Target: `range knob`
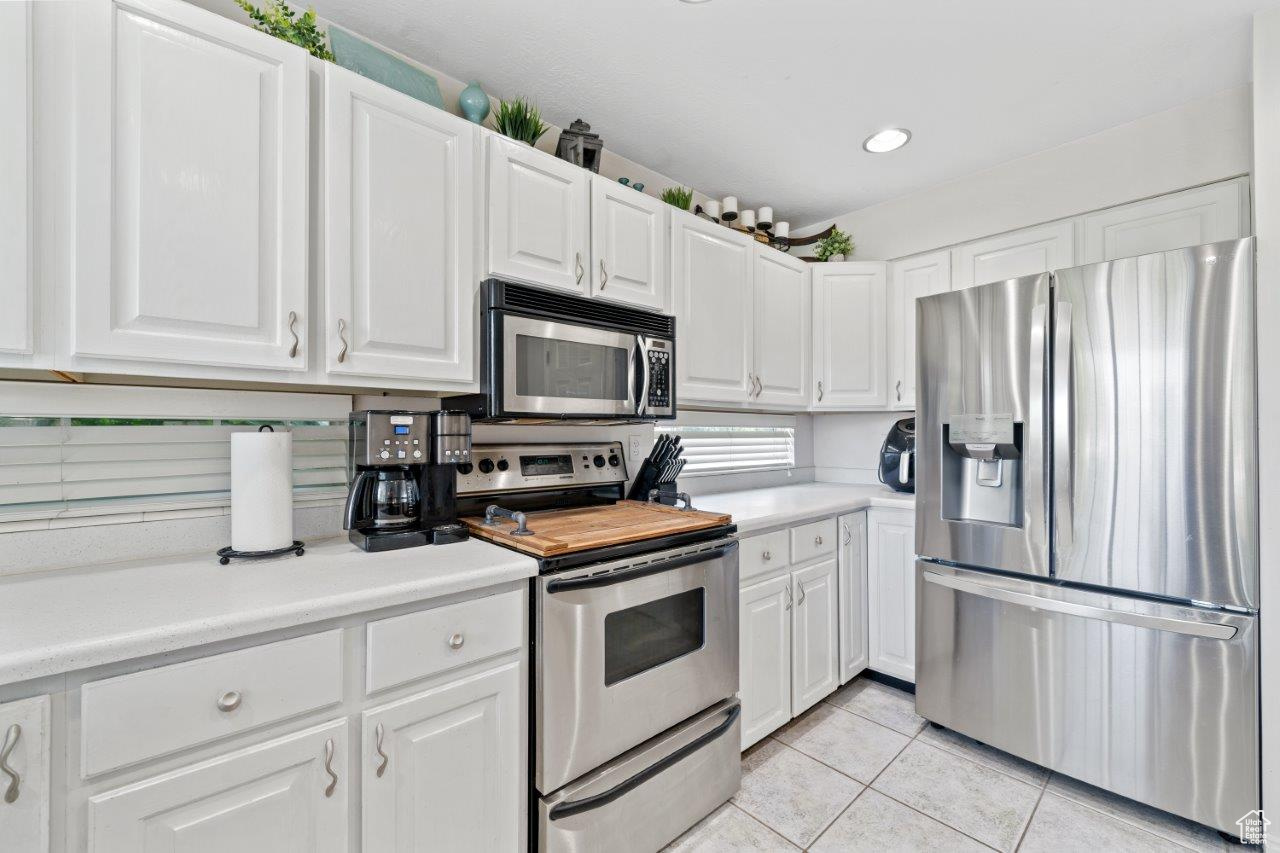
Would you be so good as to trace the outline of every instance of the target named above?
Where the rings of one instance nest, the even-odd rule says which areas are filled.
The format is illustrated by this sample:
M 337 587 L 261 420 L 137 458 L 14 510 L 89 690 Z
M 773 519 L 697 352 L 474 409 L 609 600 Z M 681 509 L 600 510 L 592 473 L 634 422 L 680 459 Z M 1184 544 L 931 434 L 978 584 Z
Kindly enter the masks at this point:
M 596 455 L 593 460 L 593 464 L 598 468 L 602 468 L 605 464 L 605 460 L 604 456 L 600 455 Z
M 381 459 L 385 460 L 390 458 L 390 451 L 383 449 L 385 450 L 380 451 L 379 456 Z
M 509 466 L 508 461 L 504 459 L 500 459 L 497 463 L 497 469 L 500 471 L 504 471 L 508 470 Z
M 494 469 L 494 464 L 492 460 L 488 458 L 485 458 L 480 461 L 478 466 L 480 471 L 485 474 L 491 473 Z
M 467 475 L 471 473 L 473 469 L 473 465 L 468 462 L 462 464 L 458 466 L 458 471 L 463 475 Z
M 611 454 L 608 458 L 608 462 L 611 467 L 618 467 L 621 463 L 620 458 L 615 454 Z

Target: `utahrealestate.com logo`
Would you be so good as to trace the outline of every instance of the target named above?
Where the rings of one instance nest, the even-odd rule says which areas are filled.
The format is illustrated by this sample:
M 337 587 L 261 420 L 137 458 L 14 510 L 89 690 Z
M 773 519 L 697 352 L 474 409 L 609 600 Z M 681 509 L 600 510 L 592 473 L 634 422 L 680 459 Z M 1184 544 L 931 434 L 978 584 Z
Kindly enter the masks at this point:
M 1261 810 L 1254 810 L 1247 813 L 1235 822 L 1239 829 L 1238 835 L 1243 844 L 1261 845 L 1266 842 L 1267 828 L 1271 822 L 1265 818 Z

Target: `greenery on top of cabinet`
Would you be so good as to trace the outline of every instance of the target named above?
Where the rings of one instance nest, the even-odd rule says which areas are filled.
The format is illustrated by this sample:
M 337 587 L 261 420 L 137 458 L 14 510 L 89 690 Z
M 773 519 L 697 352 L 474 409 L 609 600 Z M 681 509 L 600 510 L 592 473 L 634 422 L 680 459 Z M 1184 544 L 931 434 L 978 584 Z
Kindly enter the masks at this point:
M 548 126 L 541 121 L 539 109 L 523 97 L 511 100 L 502 100 L 494 117 L 494 126 L 501 133 L 513 139 L 532 145 L 536 144 L 539 138 L 548 131 Z
M 296 14 L 283 0 L 269 0 L 265 10 L 255 6 L 247 0 L 235 0 L 236 4 L 245 11 L 255 23 L 255 28 L 287 42 L 300 46 L 319 59 L 334 61 L 334 55 L 327 46 L 325 33 L 319 29 L 314 8 L 310 8 L 299 18 L 295 18 Z

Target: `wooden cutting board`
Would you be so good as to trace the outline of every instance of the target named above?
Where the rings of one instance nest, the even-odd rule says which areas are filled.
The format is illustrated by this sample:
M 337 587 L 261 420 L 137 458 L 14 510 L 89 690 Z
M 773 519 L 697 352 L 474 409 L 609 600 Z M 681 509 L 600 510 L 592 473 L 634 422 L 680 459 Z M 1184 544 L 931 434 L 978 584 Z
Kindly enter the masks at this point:
M 661 504 L 624 500 L 612 505 L 528 513 L 527 527 L 534 535 L 514 536 L 515 522 L 501 518 L 496 526 L 485 526 L 483 517 L 473 516 L 460 519 L 469 529 L 471 534 L 535 556 L 547 557 L 731 524 L 731 515 L 679 509 Z

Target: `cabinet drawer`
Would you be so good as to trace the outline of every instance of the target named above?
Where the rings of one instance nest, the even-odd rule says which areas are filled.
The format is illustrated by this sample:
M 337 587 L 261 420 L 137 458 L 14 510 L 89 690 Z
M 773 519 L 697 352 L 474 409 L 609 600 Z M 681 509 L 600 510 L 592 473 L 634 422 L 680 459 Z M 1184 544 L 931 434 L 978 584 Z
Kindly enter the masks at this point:
M 515 591 L 371 622 L 367 627 L 366 692 L 372 693 L 432 675 L 454 667 L 520 648 L 523 641 L 524 608 L 522 592 Z
M 768 534 L 752 537 L 741 542 L 739 552 L 739 571 L 740 583 L 744 583 L 751 578 L 788 565 L 788 530 L 781 530 Z
M 834 554 L 838 543 L 836 523 L 833 518 L 792 528 L 791 533 L 791 560 L 794 565 L 827 555 Z
M 342 642 L 340 629 L 85 684 L 81 695 L 83 775 L 87 777 L 242 732 L 339 703 L 342 699 Z

